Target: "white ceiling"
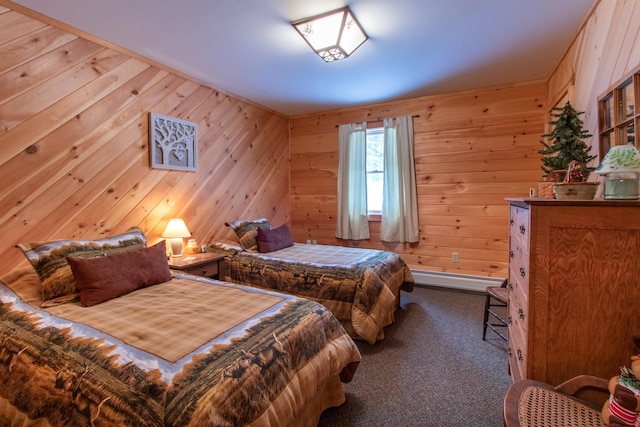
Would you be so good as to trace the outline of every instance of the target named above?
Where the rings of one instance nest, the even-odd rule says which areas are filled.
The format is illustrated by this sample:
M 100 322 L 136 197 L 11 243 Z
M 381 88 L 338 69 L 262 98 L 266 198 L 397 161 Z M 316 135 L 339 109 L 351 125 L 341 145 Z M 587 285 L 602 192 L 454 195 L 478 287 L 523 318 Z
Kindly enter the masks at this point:
M 560 59 L 595 0 L 350 0 L 242 0 L 12 0 L 15 2 L 187 74 L 215 88 L 251 101 L 287 115 L 294 115 L 377 102 L 546 78 Z M 288 22 L 345 6 L 349 5 L 369 36 L 368 40 L 347 59 L 327 64 L 312 51 Z

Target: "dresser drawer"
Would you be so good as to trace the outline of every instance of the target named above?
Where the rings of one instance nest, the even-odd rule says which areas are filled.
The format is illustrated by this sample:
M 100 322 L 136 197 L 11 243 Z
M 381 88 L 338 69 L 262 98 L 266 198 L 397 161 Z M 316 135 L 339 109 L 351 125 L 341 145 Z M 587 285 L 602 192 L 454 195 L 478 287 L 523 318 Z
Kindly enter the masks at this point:
M 511 374 L 515 382 L 519 379 L 526 378 L 527 348 L 528 320 L 529 322 L 528 309 L 528 293 L 529 289 L 528 270 L 529 259 L 528 254 L 517 241 L 517 239 L 512 239 L 511 244 L 514 249 L 510 254 L 508 290 L 509 288 L 508 315 L 508 336 L 509 340 L 508 357 Z
M 508 331 L 509 335 L 508 356 L 508 362 L 511 370 L 511 374 L 514 381 L 525 378 L 527 378 L 526 368 L 527 364 L 526 337 L 519 328 L 510 325 Z
M 516 237 L 512 236 L 510 237 L 509 266 L 510 270 L 513 270 L 514 276 L 518 277 L 523 284 L 527 289 L 523 292 L 528 293 L 530 258 L 529 253 L 525 246 L 520 243 Z
M 186 267 L 181 270 L 187 273 L 200 276 L 207 277 L 217 276 L 219 272 L 218 271 L 218 261 L 212 262 L 197 266 L 191 267 Z
M 528 307 L 526 303 L 527 297 L 520 294 L 521 293 L 516 289 L 510 289 L 509 293 L 508 314 L 508 320 L 510 325 L 520 330 L 522 335 L 526 335 L 528 331 Z
M 211 253 L 199 253 L 184 257 L 172 258 L 169 263 L 170 268 L 178 271 L 199 276 L 214 278 L 220 278 L 224 279 L 223 274 L 225 270 L 224 263 L 225 256 L 223 254 Z
M 523 304 L 526 304 L 528 300 L 529 290 L 529 272 L 526 266 L 529 263 L 522 264 L 510 263 L 509 267 L 509 271 L 508 288 L 518 292 L 518 294 L 523 302 Z
M 511 375 L 514 381 L 527 378 L 529 351 L 528 345 L 529 323 L 530 262 L 531 256 L 530 238 L 531 234 L 530 226 L 531 210 L 511 203 L 510 208 L 509 239 L 509 260 L 508 283 L 509 294 L 508 311 L 508 361 Z
M 522 208 L 517 206 L 511 205 L 510 210 L 510 223 L 509 234 L 511 238 L 516 240 L 523 249 L 527 252 L 529 251 L 529 222 L 530 214 L 529 209 Z

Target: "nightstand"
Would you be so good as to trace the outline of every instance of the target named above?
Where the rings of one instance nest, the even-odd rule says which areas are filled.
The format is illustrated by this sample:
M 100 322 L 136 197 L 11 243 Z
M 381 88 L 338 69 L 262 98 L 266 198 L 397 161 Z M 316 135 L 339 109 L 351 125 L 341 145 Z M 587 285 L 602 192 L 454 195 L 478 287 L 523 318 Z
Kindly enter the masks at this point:
M 171 257 L 169 261 L 169 268 L 190 274 L 224 280 L 225 265 L 224 264 L 225 255 L 216 253 L 197 253 L 195 254 L 183 254 L 182 257 L 175 258 Z

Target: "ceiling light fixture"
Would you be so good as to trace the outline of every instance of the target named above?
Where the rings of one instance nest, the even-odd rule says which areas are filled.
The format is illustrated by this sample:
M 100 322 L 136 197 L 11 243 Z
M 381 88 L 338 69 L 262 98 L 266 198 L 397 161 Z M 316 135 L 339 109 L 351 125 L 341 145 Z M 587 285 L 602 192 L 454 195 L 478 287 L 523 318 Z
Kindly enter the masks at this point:
M 369 38 L 364 31 L 348 6 L 308 18 L 303 19 L 290 23 L 305 40 L 314 51 L 326 62 L 331 62 L 348 57 L 362 44 Z

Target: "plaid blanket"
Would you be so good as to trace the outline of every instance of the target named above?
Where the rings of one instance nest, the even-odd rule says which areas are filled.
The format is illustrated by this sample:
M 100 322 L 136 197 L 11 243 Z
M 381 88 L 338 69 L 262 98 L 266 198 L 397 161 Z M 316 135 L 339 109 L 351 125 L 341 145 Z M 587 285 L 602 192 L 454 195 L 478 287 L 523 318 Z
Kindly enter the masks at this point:
M 391 252 L 338 246 L 297 244 L 277 251 L 266 253 L 219 249 L 228 255 L 228 272 L 230 280 L 234 282 L 288 293 L 320 302 L 333 312 L 353 338 L 363 339 L 371 343 L 384 337 L 383 328 L 393 322 L 393 314 L 399 303 L 399 290 L 412 291 L 414 280 L 410 270 L 401 257 Z
M 0 282 L 0 426 L 27 419 L 58 426 L 123 426 L 316 425 L 322 409 L 343 403 L 344 397 L 340 381 L 350 381 L 360 360 L 358 349 L 329 310 L 317 303 L 287 295 L 179 274 L 170 281 L 143 289 L 92 307 L 82 307 L 73 303 L 44 310 L 28 303 L 34 292 L 25 289 L 24 282 L 36 282 L 25 272 L 11 276 L 18 283 Z

